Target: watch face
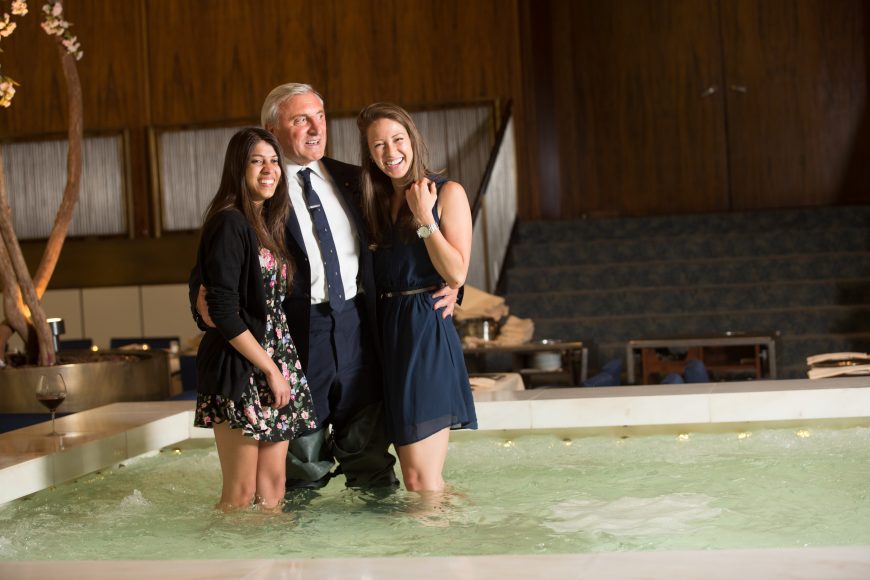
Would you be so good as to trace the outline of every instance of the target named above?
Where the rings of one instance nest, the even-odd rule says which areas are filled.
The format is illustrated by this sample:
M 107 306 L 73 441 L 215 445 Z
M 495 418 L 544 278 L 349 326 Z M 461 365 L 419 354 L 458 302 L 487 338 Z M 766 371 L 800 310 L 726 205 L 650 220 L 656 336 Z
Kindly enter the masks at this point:
M 425 225 L 418 228 L 416 234 L 417 232 L 418 237 L 422 238 L 426 238 L 430 236 L 431 234 L 431 230 Z

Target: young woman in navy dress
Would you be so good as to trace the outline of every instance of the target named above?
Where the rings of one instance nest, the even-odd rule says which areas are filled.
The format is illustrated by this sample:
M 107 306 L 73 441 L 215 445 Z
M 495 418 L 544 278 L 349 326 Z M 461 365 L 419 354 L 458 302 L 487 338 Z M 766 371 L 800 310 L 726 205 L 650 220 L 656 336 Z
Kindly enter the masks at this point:
M 284 229 L 290 205 L 280 146 L 270 132 L 254 127 L 240 130 L 229 140 L 220 185 L 206 212 L 198 256 L 199 275 L 206 288 L 208 310 L 215 327 L 206 331 L 197 353 L 198 395 L 194 425 L 213 429 L 223 477 L 221 498 L 217 507 L 226 511 L 257 505 L 260 509 L 278 509 L 284 496 L 285 462 L 290 438 L 316 426 L 311 395 L 288 328 L 282 305 L 294 267 L 285 246 Z
M 461 344 L 451 318 L 433 309 L 432 291 L 445 285 L 458 289 L 464 282 L 469 268 L 472 239 L 472 220 L 466 192 L 460 184 L 437 177 L 428 168 L 426 147 L 410 115 L 402 108 L 389 103 L 375 103 L 362 110 L 358 117 L 362 156 L 361 187 L 366 224 L 374 247 L 373 255 L 378 295 L 378 316 L 384 357 L 385 401 L 388 434 L 399 456 L 405 487 L 411 491 L 442 491 L 445 486 L 442 474 L 448 447 L 450 429 L 478 427 Z

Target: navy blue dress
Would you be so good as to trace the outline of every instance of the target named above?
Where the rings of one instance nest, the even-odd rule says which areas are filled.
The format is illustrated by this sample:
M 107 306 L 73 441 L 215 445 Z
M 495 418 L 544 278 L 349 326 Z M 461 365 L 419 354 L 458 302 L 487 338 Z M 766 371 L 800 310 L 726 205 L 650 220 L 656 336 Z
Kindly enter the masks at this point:
M 424 241 L 415 236 L 411 242 L 404 241 L 397 228 L 392 225 L 385 237 L 385 242 L 373 254 L 378 299 L 378 316 L 384 356 L 386 432 L 394 445 L 407 445 L 421 440 L 447 427 L 477 429 L 477 422 L 471 390 L 460 341 L 451 317 L 444 318 L 433 307 L 432 290 L 406 295 L 383 296 L 389 293 L 444 286 L 444 282 L 429 258 Z M 437 203 L 433 210 L 433 217 L 438 224 Z M 445 181 L 438 183 L 438 193 Z

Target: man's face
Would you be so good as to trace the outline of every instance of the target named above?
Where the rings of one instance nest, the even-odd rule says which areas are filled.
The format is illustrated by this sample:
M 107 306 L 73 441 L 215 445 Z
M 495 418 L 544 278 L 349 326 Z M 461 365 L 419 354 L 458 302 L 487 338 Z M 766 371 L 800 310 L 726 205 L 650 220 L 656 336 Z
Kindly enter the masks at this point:
M 327 130 L 325 114 L 322 103 L 316 94 L 310 92 L 300 95 L 296 95 L 285 101 L 279 106 L 277 126 L 267 126 L 266 129 L 273 133 L 281 144 L 286 158 L 295 164 L 304 165 L 322 158 L 325 153 Z

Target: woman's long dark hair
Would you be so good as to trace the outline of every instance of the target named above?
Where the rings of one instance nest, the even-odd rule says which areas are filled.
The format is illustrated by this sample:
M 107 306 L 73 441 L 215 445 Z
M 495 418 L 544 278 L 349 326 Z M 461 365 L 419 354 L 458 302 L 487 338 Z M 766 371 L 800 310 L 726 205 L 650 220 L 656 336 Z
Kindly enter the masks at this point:
M 281 148 L 275 137 L 269 131 L 256 127 L 248 127 L 240 130 L 232 136 L 227 147 L 220 184 L 214 197 L 209 204 L 205 214 L 204 224 L 221 211 L 236 210 L 242 213 L 254 230 L 260 246 L 267 248 L 280 263 L 286 263 L 288 270 L 288 284 L 293 278 L 294 264 L 287 250 L 285 238 L 285 226 L 290 208 L 290 202 L 285 172 L 286 171 Z M 254 146 L 262 141 L 272 146 L 277 156 L 281 170 L 280 178 L 273 196 L 258 206 L 254 202 L 246 182 L 246 171 Z
M 385 234 L 391 221 L 390 202 L 394 190 L 390 178 L 381 171 L 370 156 L 368 144 L 367 131 L 372 124 L 381 119 L 388 119 L 396 122 L 404 127 L 409 137 L 413 158 L 410 169 L 405 177 L 405 187 L 409 187 L 412 182 L 432 174 L 428 167 L 428 151 L 420 133 L 409 113 L 401 107 L 392 103 L 380 102 L 365 107 L 358 115 L 357 122 L 360 136 L 361 166 L 360 182 L 362 197 L 363 212 L 370 239 L 376 244 L 383 244 Z M 416 223 L 405 205 L 399 217 L 399 229 L 403 239 L 415 239 Z

